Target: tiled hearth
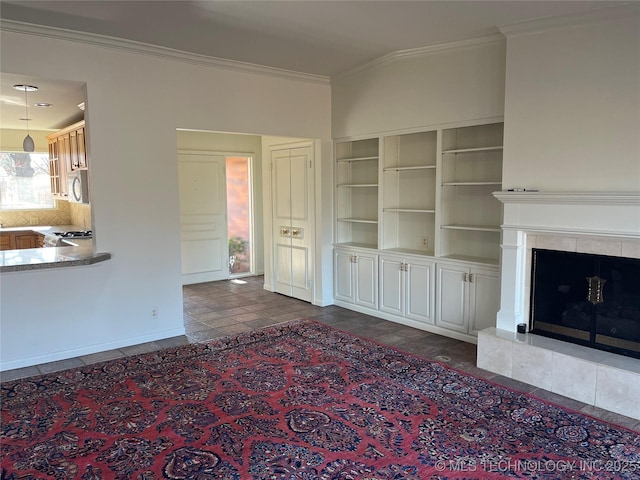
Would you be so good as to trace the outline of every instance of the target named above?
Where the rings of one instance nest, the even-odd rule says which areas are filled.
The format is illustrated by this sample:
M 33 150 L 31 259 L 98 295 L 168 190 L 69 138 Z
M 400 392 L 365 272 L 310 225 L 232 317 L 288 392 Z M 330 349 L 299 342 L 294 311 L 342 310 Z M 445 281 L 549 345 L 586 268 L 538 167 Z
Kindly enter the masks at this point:
M 640 193 L 556 193 L 500 193 L 496 195 L 505 205 L 501 262 L 502 284 L 501 307 L 495 327 L 479 333 L 477 363 L 478 367 L 599 407 L 640 420 L 640 360 L 531 334 L 516 334 L 516 326 L 521 323 L 528 324 L 531 262 L 531 248 L 538 248 L 634 258 L 640 258 Z
M 634 418 L 640 419 L 640 360 L 635 359 L 532 334 L 521 334 L 490 328 L 480 332 L 478 338 L 478 349 L 477 366 L 512 379 L 518 380 L 585 403 Z

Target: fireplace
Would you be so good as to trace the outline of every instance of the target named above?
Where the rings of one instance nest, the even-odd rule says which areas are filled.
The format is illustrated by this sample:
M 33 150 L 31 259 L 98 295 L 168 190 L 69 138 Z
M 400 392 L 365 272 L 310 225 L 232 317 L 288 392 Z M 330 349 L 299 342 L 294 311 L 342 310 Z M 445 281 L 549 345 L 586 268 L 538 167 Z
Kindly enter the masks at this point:
M 534 248 L 532 252 L 531 271 L 530 328 L 533 333 L 632 357 L 640 358 L 640 259 L 618 257 Z
M 501 305 L 496 320 L 496 326 L 478 332 L 478 367 L 582 402 L 640 420 L 640 359 L 635 356 L 615 353 L 609 348 L 630 338 L 600 341 L 607 350 L 591 345 L 579 344 L 536 333 L 517 333 L 518 324 L 533 325 L 530 320 L 533 249 L 558 251 L 599 256 L 640 260 L 640 192 L 506 192 L 493 193 L 504 205 L 501 249 Z M 584 276 L 601 278 L 608 281 L 600 283 L 602 298 L 607 302 L 615 292 L 611 290 L 617 283 L 602 274 L 584 273 Z M 599 292 L 598 279 L 592 286 L 592 296 Z M 582 289 L 589 288 L 583 276 L 578 282 Z M 555 285 L 556 291 L 567 287 Z M 588 291 L 583 290 L 581 294 L 586 298 Z M 625 346 L 626 350 L 636 351 Z

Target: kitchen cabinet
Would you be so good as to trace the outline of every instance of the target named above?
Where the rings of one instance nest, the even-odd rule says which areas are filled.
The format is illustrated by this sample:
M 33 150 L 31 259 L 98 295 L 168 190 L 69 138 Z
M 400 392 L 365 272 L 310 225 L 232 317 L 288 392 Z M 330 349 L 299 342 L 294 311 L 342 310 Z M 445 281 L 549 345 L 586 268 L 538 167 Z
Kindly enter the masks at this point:
M 84 134 L 84 127 L 81 127 L 69 132 L 70 169 L 73 170 L 86 169 L 87 167 Z
M 65 200 L 68 198 L 67 181 L 67 173 L 74 170 L 78 170 L 87 169 L 88 165 L 85 144 L 85 131 L 84 120 L 48 136 L 47 136 L 49 147 L 49 163 L 51 187 L 52 195 L 56 198 Z
M 336 300 L 373 309 L 377 309 L 378 255 L 361 251 L 341 248 L 334 251 L 334 292 Z
M 434 324 L 433 284 L 435 273 L 435 262 L 406 257 L 381 255 L 379 264 L 380 280 L 380 311 L 385 312 L 429 324 Z
M 497 268 L 470 267 L 463 264 L 438 263 L 436 270 L 436 292 L 437 302 L 436 325 L 454 331 L 476 335 L 478 331 L 495 325 L 496 317 L 500 301 L 499 275 Z
M 43 243 L 44 237 L 43 235 L 29 230 L 23 231 L 13 231 L 0 234 L 0 250 L 9 250 L 20 249 L 37 248 L 41 247 Z

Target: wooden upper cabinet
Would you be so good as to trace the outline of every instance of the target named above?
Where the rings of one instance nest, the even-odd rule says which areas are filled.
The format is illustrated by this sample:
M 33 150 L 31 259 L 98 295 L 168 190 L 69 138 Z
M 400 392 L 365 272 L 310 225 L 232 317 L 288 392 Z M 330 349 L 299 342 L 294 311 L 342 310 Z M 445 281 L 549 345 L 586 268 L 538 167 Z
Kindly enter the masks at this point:
M 48 136 L 49 148 L 49 160 L 51 184 L 51 192 L 54 197 L 66 199 L 68 195 L 67 188 L 67 172 L 75 170 L 87 169 L 88 165 L 85 144 L 84 120 L 53 134 Z

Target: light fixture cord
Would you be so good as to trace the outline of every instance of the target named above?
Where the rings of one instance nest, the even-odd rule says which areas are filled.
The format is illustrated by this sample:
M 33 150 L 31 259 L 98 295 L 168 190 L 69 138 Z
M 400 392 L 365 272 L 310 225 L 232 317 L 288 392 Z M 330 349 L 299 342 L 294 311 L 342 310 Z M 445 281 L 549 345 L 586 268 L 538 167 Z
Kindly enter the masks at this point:
M 26 114 L 27 130 L 28 136 L 30 135 L 29 126 L 28 104 L 27 92 L 28 88 L 27 86 L 26 86 L 24 87 L 25 97 L 25 106 Z

